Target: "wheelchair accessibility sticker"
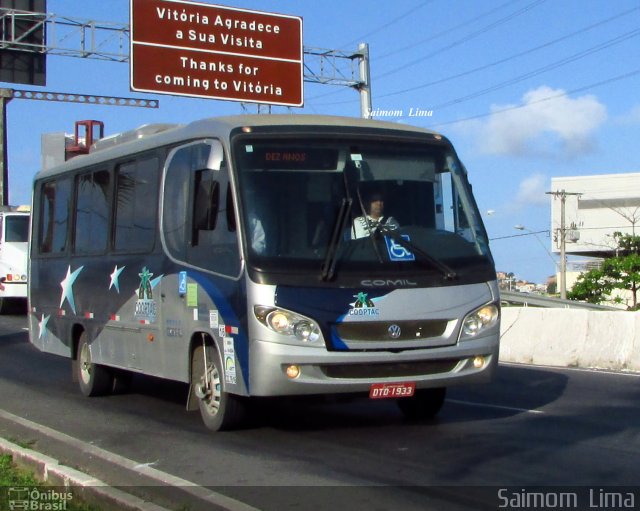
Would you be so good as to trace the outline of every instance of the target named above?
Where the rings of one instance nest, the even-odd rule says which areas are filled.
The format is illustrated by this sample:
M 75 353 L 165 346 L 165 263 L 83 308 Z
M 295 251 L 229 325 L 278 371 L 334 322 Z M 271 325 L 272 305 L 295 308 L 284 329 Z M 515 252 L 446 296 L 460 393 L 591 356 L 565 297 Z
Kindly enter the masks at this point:
M 389 236 L 384 237 L 386 244 L 388 253 L 391 261 L 415 261 L 415 256 L 412 252 Z M 406 234 L 401 234 L 402 239 L 408 242 L 410 241 L 410 237 Z

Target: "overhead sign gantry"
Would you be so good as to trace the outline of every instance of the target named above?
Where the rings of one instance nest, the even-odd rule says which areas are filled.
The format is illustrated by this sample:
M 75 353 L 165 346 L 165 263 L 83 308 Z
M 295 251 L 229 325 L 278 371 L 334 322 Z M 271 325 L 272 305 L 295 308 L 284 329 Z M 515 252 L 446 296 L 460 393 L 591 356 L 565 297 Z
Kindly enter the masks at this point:
M 303 106 L 303 80 L 304 72 L 302 34 L 302 21 L 300 17 L 177 0 L 131 0 L 131 40 L 130 63 L 131 89 L 135 91 L 288 106 Z

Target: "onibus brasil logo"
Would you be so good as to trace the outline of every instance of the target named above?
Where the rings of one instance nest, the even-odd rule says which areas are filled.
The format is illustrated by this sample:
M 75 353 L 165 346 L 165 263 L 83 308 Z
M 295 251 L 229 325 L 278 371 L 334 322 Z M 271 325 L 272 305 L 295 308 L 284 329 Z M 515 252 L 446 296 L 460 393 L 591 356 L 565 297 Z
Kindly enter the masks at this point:
M 377 307 L 372 299 L 368 298 L 368 294 L 360 291 L 357 295 L 353 295 L 356 301 L 350 304 L 352 308 L 348 311 L 350 316 L 378 316 L 380 313 L 380 309 Z
M 60 491 L 54 488 L 22 487 L 9 487 L 7 490 L 8 509 L 11 511 L 25 510 L 42 511 L 65 511 L 69 508 L 66 506 L 73 500 L 73 493 L 64 490 Z

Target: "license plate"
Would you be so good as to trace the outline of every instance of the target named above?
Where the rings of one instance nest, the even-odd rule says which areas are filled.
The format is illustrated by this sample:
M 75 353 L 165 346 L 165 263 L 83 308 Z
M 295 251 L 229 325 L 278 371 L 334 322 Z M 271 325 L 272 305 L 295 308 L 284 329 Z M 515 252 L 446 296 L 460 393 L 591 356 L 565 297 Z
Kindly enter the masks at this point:
M 399 398 L 413 396 L 415 392 L 415 382 L 410 382 L 408 383 L 397 383 L 371 384 L 369 396 L 372 399 Z

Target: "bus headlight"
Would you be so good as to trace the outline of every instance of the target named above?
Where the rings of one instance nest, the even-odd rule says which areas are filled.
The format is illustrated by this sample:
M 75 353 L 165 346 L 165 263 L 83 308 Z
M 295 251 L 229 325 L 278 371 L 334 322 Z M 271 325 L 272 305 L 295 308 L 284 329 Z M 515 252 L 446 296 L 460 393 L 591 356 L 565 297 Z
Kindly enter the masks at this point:
M 498 306 L 495 304 L 488 304 L 468 314 L 463 321 L 460 339 L 466 339 L 474 337 L 497 324 L 500 315 Z
M 272 307 L 258 306 L 254 306 L 254 314 L 259 321 L 270 329 L 282 335 L 293 337 L 305 343 L 314 343 L 320 339 L 321 335 L 319 327 L 313 320 L 287 310 Z

